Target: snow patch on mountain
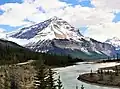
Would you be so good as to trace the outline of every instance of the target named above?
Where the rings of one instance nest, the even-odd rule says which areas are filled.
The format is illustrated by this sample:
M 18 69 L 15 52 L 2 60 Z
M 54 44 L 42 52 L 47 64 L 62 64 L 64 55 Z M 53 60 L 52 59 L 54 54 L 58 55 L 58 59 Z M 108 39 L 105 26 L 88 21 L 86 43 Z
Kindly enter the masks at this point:
M 120 50 L 120 39 L 116 37 L 111 38 L 113 39 L 109 39 L 104 42 L 114 45 L 113 46 L 117 49 L 115 50 Z
M 8 37 L 6 40 L 14 42 L 22 46 L 27 45 L 25 44 L 30 42 L 30 41 L 26 39 L 17 39 L 19 38 L 15 39 L 17 38 Z

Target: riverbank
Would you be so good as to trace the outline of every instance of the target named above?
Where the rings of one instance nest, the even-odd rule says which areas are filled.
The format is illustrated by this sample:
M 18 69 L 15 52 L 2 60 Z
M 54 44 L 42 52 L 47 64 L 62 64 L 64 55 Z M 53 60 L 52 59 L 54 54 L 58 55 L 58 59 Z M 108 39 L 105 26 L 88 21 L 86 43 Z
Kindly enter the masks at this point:
M 116 62 L 120 62 L 120 59 L 111 59 L 113 60 L 109 59 L 107 60 L 101 60 L 94 63 L 105 63 Z
M 78 80 L 88 83 L 89 83 L 105 86 L 120 87 L 120 72 L 118 71 L 120 66 L 119 64 L 117 67 L 116 66 L 110 67 L 102 68 L 98 70 L 97 71 L 96 73 L 92 73 L 91 71 L 91 73 L 87 73 L 79 75 Z M 118 68 L 117 71 L 115 71 L 116 69 L 115 68 Z M 106 69 L 105 70 L 101 71 L 102 69 Z

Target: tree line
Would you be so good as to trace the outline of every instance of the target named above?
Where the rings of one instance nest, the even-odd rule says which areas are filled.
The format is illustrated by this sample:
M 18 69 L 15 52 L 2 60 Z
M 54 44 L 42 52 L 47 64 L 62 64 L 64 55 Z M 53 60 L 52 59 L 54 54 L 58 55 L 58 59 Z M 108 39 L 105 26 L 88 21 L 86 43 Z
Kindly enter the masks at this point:
M 5 46 L 1 46 L 0 49 L 0 65 L 9 64 L 14 64 L 27 61 L 30 60 L 43 60 L 45 64 L 50 65 L 50 66 L 53 65 L 60 66 L 64 66 L 72 64 L 75 62 L 79 62 L 83 61 L 82 59 L 74 58 L 70 57 L 70 55 L 66 56 L 67 55 L 60 55 L 45 53 L 34 52 L 28 49 L 21 47 L 15 47 Z

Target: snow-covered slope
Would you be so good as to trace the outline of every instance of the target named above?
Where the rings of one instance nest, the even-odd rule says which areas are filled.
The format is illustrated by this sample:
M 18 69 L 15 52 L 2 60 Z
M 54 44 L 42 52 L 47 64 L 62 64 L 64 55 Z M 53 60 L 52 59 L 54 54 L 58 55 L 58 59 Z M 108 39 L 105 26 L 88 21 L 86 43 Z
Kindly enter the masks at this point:
M 120 50 L 120 39 L 116 37 L 111 38 L 113 39 L 109 39 L 104 42 L 108 43 L 112 45 L 117 49 L 115 50 Z
M 103 58 L 107 56 L 111 56 L 115 53 L 114 48 L 112 45 L 106 43 L 102 43 L 90 38 L 86 37 L 83 36 L 79 31 L 79 29 L 77 29 L 62 19 L 57 17 L 53 17 L 43 22 L 27 27 L 25 27 L 14 32 L 9 34 L 9 36 L 15 39 L 20 39 L 27 40 L 25 45 L 24 46 L 33 50 L 34 51 L 41 52 L 45 52 L 61 54 L 70 55 L 75 57 L 84 58 L 89 58 L 87 59 L 94 58 Z

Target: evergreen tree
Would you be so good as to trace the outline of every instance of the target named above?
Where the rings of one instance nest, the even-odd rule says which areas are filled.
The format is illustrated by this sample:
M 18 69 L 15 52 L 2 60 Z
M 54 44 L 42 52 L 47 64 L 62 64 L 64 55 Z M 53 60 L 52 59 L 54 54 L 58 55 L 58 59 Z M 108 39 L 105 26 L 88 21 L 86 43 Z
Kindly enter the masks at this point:
M 97 70 L 97 73 L 100 74 L 100 72 L 101 71 Z
M 46 65 L 40 65 L 39 70 L 38 68 L 37 73 L 35 77 L 35 83 L 34 81 L 35 85 L 34 83 L 36 89 L 47 89 L 47 81 L 48 73 L 46 72 L 48 72 L 46 67 L 44 66 Z
M 101 74 L 103 74 L 103 70 L 101 68 Z
M 82 84 L 81 89 L 84 89 L 84 86 Z
M 62 87 L 62 83 L 60 79 L 60 76 L 59 76 L 57 81 L 57 85 L 58 89 L 62 89 L 63 85 Z
M 55 82 L 56 80 L 54 78 L 55 71 L 54 73 L 50 67 L 48 73 L 48 79 L 47 77 L 48 83 L 48 89 L 56 89 Z

